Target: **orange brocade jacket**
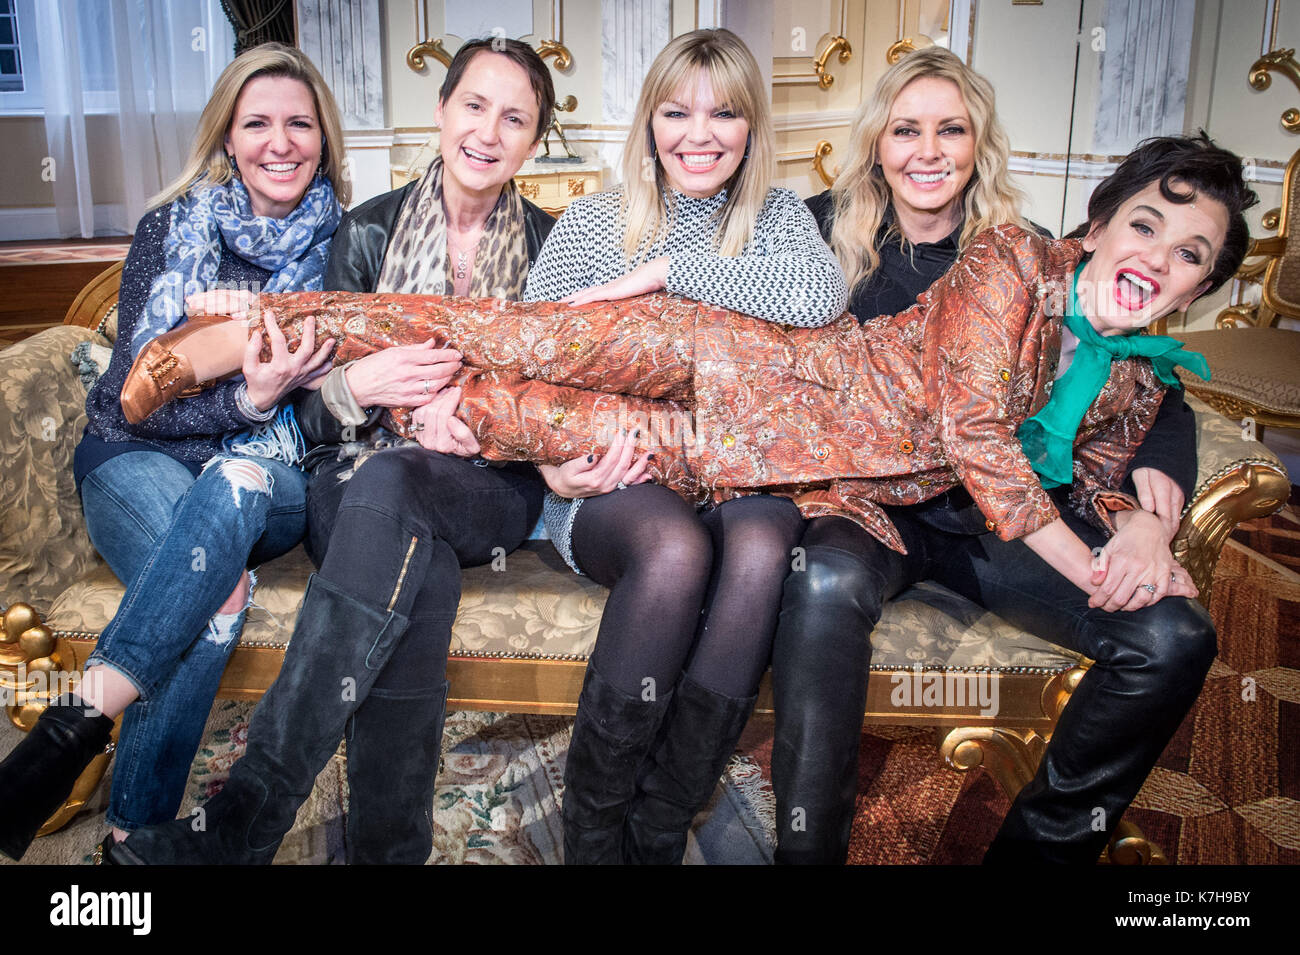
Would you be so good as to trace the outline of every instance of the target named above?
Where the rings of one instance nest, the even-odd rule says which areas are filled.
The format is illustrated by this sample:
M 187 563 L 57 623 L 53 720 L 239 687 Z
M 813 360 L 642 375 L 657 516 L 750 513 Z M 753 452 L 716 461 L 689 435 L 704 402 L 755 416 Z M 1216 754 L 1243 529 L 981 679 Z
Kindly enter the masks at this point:
M 263 296 L 295 346 L 302 320 L 312 314 L 341 343 L 334 360 L 347 361 L 386 346 L 434 339 L 463 351 L 466 369 L 457 381 L 465 390 L 458 414 L 473 428 L 487 458 L 555 464 L 604 449 L 618 427 L 640 432 L 639 447 L 655 451 L 654 478 L 692 499 L 718 501 L 762 490 L 792 498 L 806 517 L 838 515 L 852 519 L 895 550 L 903 543 L 880 505 L 911 505 L 963 485 L 1001 539 L 1021 537 L 1058 518 L 1057 510 L 1022 451 L 1016 432 L 1050 397 L 1060 353 L 1062 308 L 1083 249 L 1077 240 L 1050 240 L 1007 225 L 982 233 L 947 273 L 908 310 L 861 325 L 849 314 L 820 329 L 790 328 L 662 294 L 584 306 L 380 294 L 308 293 Z M 1163 388 L 1145 358 L 1114 361 L 1109 380 L 1084 418 L 1076 439 L 1071 506 L 1097 525 L 1110 530 L 1109 512 L 1136 506 L 1118 487 L 1163 398 Z M 409 436 L 408 416 L 394 412 L 394 425 Z

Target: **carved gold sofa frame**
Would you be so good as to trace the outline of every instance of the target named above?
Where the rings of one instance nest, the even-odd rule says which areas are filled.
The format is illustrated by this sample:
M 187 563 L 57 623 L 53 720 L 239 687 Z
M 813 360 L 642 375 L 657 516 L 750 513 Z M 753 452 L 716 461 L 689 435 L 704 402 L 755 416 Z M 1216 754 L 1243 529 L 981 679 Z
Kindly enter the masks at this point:
M 29 729 L 47 702 L 32 673 L 80 670 L 124 590 L 89 544 L 71 474 L 71 454 L 84 426 L 84 389 L 66 355 L 82 340 L 108 347 L 121 265 L 92 281 L 69 311 L 64 323 L 0 353 L 0 445 L 0 505 L 8 516 L 0 544 L 1 597 L 10 602 L 0 637 L 0 676 L 10 689 L 9 719 Z M 1089 662 L 1036 639 L 940 587 L 922 583 L 891 603 L 874 635 L 866 723 L 932 727 L 943 759 L 957 771 L 986 767 L 1010 798 L 1031 778 L 1062 709 Z M 572 715 L 604 602 L 605 589 L 567 570 L 548 542 L 530 542 L 515 553 L 466 573 L 449 666 L 452 709 Z M 1228 534 L 1238 522 L 1274 512 L 1289 495 L 1287 476 L 1273 455 L 1223 418 L 1199 406 L 1200 484 L 1175 541 L 1176 551 L 1208 601 L 1213 570 Z M 257 601 L 221 683 L 221 697 L 257 700 L 277 675 L 311 566 L 300 548 L 260 568 Z M 894 688 L 918 670 L 984 676 L 997 681 L 998 712 L 984 716 L 974 699 L 966 706 L 895 705 Z M 109 759 L 101 757 L 85 772 L 74 794 L 41 831 L 51 832 L 68 822 L 99 785 Z M 1108 849 L 1112 861 L 1163 861 L 1160 850 L 1126 824 Z M 756 712 L 771 714 L 771 688 L 765 680 Z M 20 668 L 29 678 L 17 686 Z

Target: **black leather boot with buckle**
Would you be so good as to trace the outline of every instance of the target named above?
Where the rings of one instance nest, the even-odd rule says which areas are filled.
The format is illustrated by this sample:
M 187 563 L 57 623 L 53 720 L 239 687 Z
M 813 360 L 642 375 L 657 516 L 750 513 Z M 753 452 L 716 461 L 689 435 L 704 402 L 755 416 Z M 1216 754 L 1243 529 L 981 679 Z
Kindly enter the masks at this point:
M 115 720 L 89 708 L 79 697 L 67 694 L 53 703 L 42 713 L 33 727 L 0 765 L 0 850 L 14 860 L 20 859 L 42 826 L 67 798 L 78 778 L 95 756 L 107 750 Z

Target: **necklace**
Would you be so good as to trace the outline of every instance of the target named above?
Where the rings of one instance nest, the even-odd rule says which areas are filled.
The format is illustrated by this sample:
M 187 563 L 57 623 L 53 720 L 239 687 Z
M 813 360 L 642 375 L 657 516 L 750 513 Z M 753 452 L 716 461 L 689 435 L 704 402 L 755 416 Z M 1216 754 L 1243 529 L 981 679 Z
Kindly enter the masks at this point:
M 473 246 L 456 252 L 455 280 L 464 280 L 467 275 L 470 256 L 476 253 L 478 247 L 483 237 L 480 236 L 479 240 L 475 242 Z

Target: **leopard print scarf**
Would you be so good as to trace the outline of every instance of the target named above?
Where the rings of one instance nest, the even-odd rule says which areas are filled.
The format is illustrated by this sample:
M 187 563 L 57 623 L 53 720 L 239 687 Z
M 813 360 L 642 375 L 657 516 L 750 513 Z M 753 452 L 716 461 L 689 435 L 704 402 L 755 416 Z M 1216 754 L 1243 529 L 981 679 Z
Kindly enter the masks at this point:
M 412 294 L 453 294 L 452 264 L 446 250 L 446 222 L 443 202 L 441 157 L 436 158 L 403 204 L 383 262 L 375 291 Z M 513 180 L 502 189 L 500 198 L 485 225 L 476 256 L 469 294 L 473 297 L 492 297 L 516 300 L 522 298 L 528 271 L 528 262 L 523 201 Z

